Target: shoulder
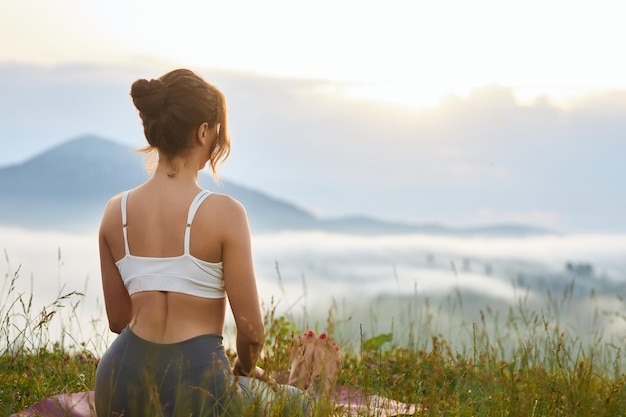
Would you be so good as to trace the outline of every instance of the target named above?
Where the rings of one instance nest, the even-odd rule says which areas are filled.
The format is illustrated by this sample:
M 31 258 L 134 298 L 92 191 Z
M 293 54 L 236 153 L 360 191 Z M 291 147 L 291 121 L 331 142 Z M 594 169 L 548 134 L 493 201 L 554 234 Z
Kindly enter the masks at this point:
M 232 213 L 236 215 L 245 214 L 245 209 L 243 205 L 237 200 L 230 196 L 225 194 L 216 193 L 212 193 L 209 197 L 212 202 L 211 204 L 217 209 L 226 212 L 223 214 Z
M 100 229 L 101 233 L 106 230 L 113 225 L 119 226 L 122 221 L 121 204 L 122 198 L 125 192 L 121 192 L 108 200 L 105 206 L 103 211 Z
M 121 202 L 124 195 L 125 194 L 129 192 L 127 191 L 123 191 L 125 192 L 121 192 L 114 196 L 109 199 L 105 205 L 104 210 L 104 215 L 110 214 L 113 212 L 119 212 L 120 216 L 121 214 Z
M 229 195 L 217 193 L 213 193 L 209 196 L 210 204 L 206 204 L 207 214 L 221 226 L 229 229 L 237 225 L 247 227 L 248 220 L 245 208 L 241 203 Z

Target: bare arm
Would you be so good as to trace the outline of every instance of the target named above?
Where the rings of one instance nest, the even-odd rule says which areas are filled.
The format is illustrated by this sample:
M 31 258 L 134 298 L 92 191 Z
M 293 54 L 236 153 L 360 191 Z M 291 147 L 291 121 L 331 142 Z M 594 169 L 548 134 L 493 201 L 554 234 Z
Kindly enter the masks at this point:
M 235 363 L 235 372 L 240 374 L 247 375 L 254 369 L 263 346 L 264 338 L 264 329 L 252 259 L 250 236 L 246 213 L 243 207 L 235 201 L 229 199 L 227 211 L 228 213 L 223 224 L 225 232 L 222 249 L 225 286 L 235 321 L 237 330 L 236 344 L 238 357 Z
M 111 202 L 109 202 L 104 213 L 99 233 L 99 245 L 102 283 L 106 310 L 110 330 L 116 333 L 120 333 L 128 324 L 131 318 L 132 312 L 130 296 L 124 285 L 116 265 L 107 240 L 107 231 L 117 223 L 117 227 L 121 228 L 121 218 L 119 222 L 113 221 L 112 217 L 116 217 L 111 213 Z

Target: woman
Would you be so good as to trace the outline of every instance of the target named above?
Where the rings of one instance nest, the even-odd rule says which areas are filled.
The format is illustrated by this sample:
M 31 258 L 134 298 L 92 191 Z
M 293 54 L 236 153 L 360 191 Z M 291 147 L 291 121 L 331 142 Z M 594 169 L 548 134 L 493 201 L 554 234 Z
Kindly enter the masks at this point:
M 110 330 L 120 334 L 102 357 L 97 370 L 95 389 L 96 410 L 99 417 L 159 415 L 172 416 L 211 416 L 229 413 L 241 415 L 243 407 L 285 396 L 286 409 L 311 412 L 310 395 L 320 390 L 327 395 L 336 381 L 340 365 L 338 349 L 321 335 L 306 334 L 299 339 L 293 351 L 290 381 L 301 388 L 312 387 L 307 392 L 291 387 L 274 389 L 252 377 L 263 378 L 263 371 L 256 366 L 264 341 L 264 329 L 252 262 L 249 228 L 244 208 L 232 198 L 204 190 L 198 185 L 198 172 L 208 164 L 215 177 L 220 163 L 226 159 L 230 150 L 225 98 L 220 91 L 189 70 L 179 69 L 152 80 L 139 80 L 132 84 L 131 95 L 141 118 L 148 145 L 144 150 L 159 153 L 153 176 L 145 183 L 110 200 L 104 211 L 99 236 L 103 289 Z M 227 298 L 235 320 L 237 357 L 231 368 L 222 346 L 222 336 Z M 328 374 L 320 384 L 310 384 L 322 374 Z

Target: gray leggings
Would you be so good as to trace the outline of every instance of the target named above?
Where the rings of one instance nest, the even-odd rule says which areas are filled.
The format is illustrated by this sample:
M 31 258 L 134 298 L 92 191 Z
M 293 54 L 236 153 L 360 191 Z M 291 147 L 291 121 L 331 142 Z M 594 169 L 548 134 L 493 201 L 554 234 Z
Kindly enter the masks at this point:
M 97 416 L 102 417 L 120 416 L 129 417 L 139 416 L 188 417 L 241 416 L 264 416 L 281 410 L 280 415 L 289 416 L 310 415 L 313 407 L 313 400 L 308 394 L 294 387 L 283 385 L 272 387 L 257 379 L 233 376 L 222 345 L 222 336 L 215 334 L 202 335 L 181 342 L 169 344 L 158 344 L 139 338 L 127 326 L 102 356 L 96 372 L 95 387 L 95 401 Z

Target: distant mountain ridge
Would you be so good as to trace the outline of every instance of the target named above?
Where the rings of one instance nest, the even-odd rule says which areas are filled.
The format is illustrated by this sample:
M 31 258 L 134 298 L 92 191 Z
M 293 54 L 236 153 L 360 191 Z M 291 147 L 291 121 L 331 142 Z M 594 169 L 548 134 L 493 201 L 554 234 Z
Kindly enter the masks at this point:
M 78 230 L 93 229 L 97 224 L 107 200 L 116 193 L 134 187 L 147 179 L 149 175 L 144 168 L 144 155 L 117 143 L 97 136 L 87 135 L 70 140 L 22 163 L 0 168 L 0 224 L 32 228 L 67 230 Z M 204 188 L 230 195 L 242 203 L 246 208 L 252 230 L 259 232 L 289 230 L 321 230 L 362 234 L 406 233 L 521 234 L 544 233 L 541 229 L 515 225 L 500 225 L 481 228 L 451 229 L 438 225 L 416 225 L 383 221 L 365 217 L 350 217 L 331 219 L 319 219 L 309 212 L 283 200 L 272 197 L 264 193 L 226 181 L 218 187 L 209 175 L 201 173 L 199 181 Z

